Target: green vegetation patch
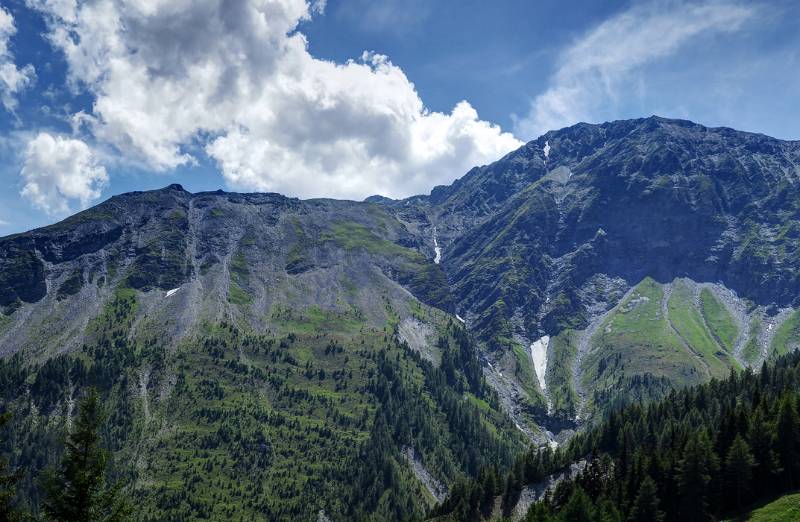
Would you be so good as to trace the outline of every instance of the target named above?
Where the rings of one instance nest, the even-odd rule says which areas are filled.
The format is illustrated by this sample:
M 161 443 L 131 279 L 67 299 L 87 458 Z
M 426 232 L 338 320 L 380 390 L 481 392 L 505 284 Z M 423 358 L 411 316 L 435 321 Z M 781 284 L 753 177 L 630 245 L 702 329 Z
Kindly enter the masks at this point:
M 321 237 L 322 241 L 331 241 L 348 250 L 363 249 L 374 254 L 390 256 L 397 256 L 411 259 L 416 255 L 421 255 L 412 250 L 406 248 L 378 236 L 365 226 L 351 221 L 339 221 L 331 224 L 329 230 L 323 233 Z
M 231 281 L 229 285 L 228 292 L 228 301 L 233 304 L 242 306 L 247 305 L 252 303 L 253 299 L 250 295 L 235 282 Z
M 794 522 L 800 519 L 800 493 L 797 493 L 784 496 L 768 504 L 749 513 L 745 520 L 755 522 Z
M 599 393 L 613 389 L 623 378 L 637 376 L 666 377 L 679 384 L 693 384 L 701 381 L 705 373 L 700 363 L 686 348 L 673 331 L 662 311 L 663 287 L 648 277 L 636 286 L 634 290 L 600 326 L 591 342 L 595 348 L 584 360 L 584 385 L 591 390 L 592 384 Z
M 299 334 L 312 334 L 316 332 L 321 332 L 345 334 L 354 334 L 366 329 L 366 320 L 362 312 L 356 309 L 341 311 L 326 310 L 317 305 L 300 310 L 288 307 L 276 307 L 271 313 L 271 321 L 280 335 Z
M 673 284 L 668 304 L 669 319 L 673 327 L 687 344 L 701 357 L 708 368 L 713 377 L 724 377 L 728 372 L 733 360 L 727 355 L 706 327 L 702 317 L 694 305 L 693 290 L 685 280 L 676 280 Z
M 800 347 L 800 311 L 794 311 L 778 328 L 771 343 L 771 353 L 770 357 L 774 358 L 796 350 Z
M 576 412 L 577 396 L 572 384 L 572 365 L 577 353 L 576 339 L 577 335 L 574 330 L 565 330 L 550 339 L 550 356 L 548 360 L 547 377 L 548 393 L 555 414 L 573 418 Z
M 700 293 L 700 301 L 701 311 L 706 324 L 714 336 L 722 347 L 729 352 L 733 351 L 734 345 L 739 332 L 738 328 L 732 315 L 725 306 L 714 294 L 709 288 L 703 288 Z
M 742 352 L 742 356 L 747 363 L 751 365 L 756 363 L 759 359 L 761 355 L 761 348 L 758 343 L 759 336 L 763 327 L 762 319 L 756 315 L 751 321 L 749 326 L 750 330 L 750 335 L 748 341 L 743 348 Z
M 514 373 L 520 383 L 534 401 L 538 401 L 544 404 L 544 400 L 537 385 L 537 380 L 534 367 L 529 349 L 518 342 L 508 339 L 503 340 L 511 347 L 514 358 L 515 366 Z

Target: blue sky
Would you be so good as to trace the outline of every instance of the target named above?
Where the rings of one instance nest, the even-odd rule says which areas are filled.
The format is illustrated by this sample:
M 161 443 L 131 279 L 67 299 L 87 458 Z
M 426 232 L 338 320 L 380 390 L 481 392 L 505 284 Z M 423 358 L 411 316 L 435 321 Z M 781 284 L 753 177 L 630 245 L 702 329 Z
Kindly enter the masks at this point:
M 488 163 L 547 130 L 583 121 L 596 122 L 656 114 L 763 133 L 786 139 L 800 139 L 800 4 L 791 0 L 740 2 L 730 0 L 621 2 L 374 0 L 242 0 L 232 3 L 219 0 L 0 0 L 0 236 L 47 224 L 117 193 L 180 183 L 190 190 L 274 191 L 300 197 L 324 196 L 357 199 L 376 193 L 397 197 L 428 192 L 434 185 L 452 182 L 474 165 Z

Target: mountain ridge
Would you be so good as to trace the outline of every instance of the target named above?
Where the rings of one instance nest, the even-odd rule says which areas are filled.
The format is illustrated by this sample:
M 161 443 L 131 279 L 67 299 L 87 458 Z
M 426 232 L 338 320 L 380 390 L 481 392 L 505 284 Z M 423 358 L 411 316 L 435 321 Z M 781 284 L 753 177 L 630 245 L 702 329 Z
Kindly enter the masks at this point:
M 127 413 L 117 429 L 130 431 L 119 448 L 120 459 L 135 448 L 157 447 L 161 436 L 183 451 L 188 443 L 170 432 L 204 438 L 201 421 L 212 411 L 230 409 L 249 430 L 262 415 L 294 418 L 288 431 L 278 423 L 249 443 L 270 436 L 279 452 L 290 453 L 292 436 L 310 444 L 324 429 L 335 429 L 348 446 L 328 445 L 328 453 L 354 459 L 353 448 L 379 452 L 405 492 L 440 482 L 445 488 L 489 462 L 466 447 L 469 432 L 507 466 L 511 453 L 522 446 L 561 443 L 609 409 L 633 401 L 643 401 L 793 352 L 800 344 L 800 143 L 676 120 L 654 117 L 553 130 L 489 165 L 474 168 L 450 186 L 401 200 L 373 196 L 364 201 L 302 200 L 271 193 L 188 192 L 179 185 L 118 195 L 53 225 L 0 239 L 0 364 L 30 394 L 8 390 L 2 401 L 24 412 L 21 423 L 34 422 L 39 410 L 58 427 L 77 388 L 95 379 Z M 262 500 L 272 513 L 306 513 L 299 499 L 315 481 L 294 475 L 291 495 Z M 152 469 L 142 462 L 137 473 L 148 484 L 168 480 L 175 467 L 162 455 Z M 385 408 L 425 418 L 412 433 L 379 414 Z M 324 466 L 334 490 L 344 471 L 324 453 L 314 455 L 308 466 Z M 375 503 L 361 508 L 374 512 L 406 501 L 377 490 Z M 349 512 L 328 495 L 324 512 L 344 516 Z M 153 503 L 155 490 L 141 490 L 152 516 L 165 515 Z M 290 461 L 275 457 L 275 476 L 287 476 Z M 424 495 L 407 505 L 422 513 L 433 497 Z M 384 378 L 403 389 L 399 396 L 381 386 Z M 66 360 L 85 370 L 62 370 Z M 250 419 L 249 401 L 259 414 Z

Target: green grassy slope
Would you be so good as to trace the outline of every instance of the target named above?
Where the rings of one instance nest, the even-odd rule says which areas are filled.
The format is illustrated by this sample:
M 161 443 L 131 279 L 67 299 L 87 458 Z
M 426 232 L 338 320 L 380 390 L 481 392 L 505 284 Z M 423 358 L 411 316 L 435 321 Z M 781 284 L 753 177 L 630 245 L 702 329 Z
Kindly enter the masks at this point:
M 786 495 L 755 510 L 736 520 L 745 520 L 755 522 L 794 522 L 800 519 L 800 492 L 794 494 Z
M 795 311 L 779 326 L 771 343 L 771 357 L 774 358 L 792 351 L 800 347 L 800 311 Z
M 694 305 L 694 299 L 693 290 L 686 280 L 679 280 L 674 281 L 668 303 L 669 320 L 676 332 L 692 351 L 702 359 L 712 377 L 724 377 L 728 372 L 731 365 L 739 366 L 717 342 L 713 335 L 706 326 L 700 313 Z
M 588 389 L 594 389 L 596 394 L 614 390 L 624 378 L 643 377 L 648 376 L 652 378 L 665 377 L 676 383 L 692 384 L 702 381 L 704 374 L 703 366 L 685 347 L 673 330 L 662 312 L 664 293 L 662 286 L 648 277 L 637 285 L 634 291 L 600 327 L 592 340 L 593 349 L 584 362 L 584 386 Z
M 712 334 L 722 347 L 729 353 L 733 351 L 735 342 L 739 332 L 735 322 L 730 313 L 721 301 L 716 297 L 712 291 L 707 288 L 703 288 L 700 293 L 700 310 L 707 326 Z

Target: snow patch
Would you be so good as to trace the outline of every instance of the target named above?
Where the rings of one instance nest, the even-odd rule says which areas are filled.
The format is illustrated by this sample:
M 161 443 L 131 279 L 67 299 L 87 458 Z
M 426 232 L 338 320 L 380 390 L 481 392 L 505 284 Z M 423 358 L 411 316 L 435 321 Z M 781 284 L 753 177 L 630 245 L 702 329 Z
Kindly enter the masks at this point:
M 435 255 L 434 262 L 436 264 L 440 264 L 442 257 L 442 250 L 438 243 L 438 239 L 437 230 L 435 226 L 433 229 L 433 239 Z
M 546 141 L 544 146 L 543 149 L 544 156 L 546 160 L 549 159 L 549 155 L 551 148 L 549 144 L 549 141 Z
M 165 298 L 167 298 L 173 295 L 179 291 L 180 289 L 181 288 L 176 288 L 174 289 L 168 290 L 166 293 Z
M 547 354 L 550 338 L 549 336 L 544 336 L 531 344 L 530 349 L 535 372 L 540 386 L 543 391 L 546 390 L 546 383 L 545 378 L 547 366 Z
M 465 324 L 465 320 L 460 316 L 457 313 L 455 316 L 457 320 L 461 321 L 460 322 Z

